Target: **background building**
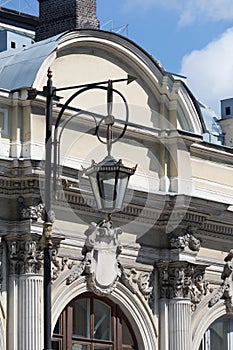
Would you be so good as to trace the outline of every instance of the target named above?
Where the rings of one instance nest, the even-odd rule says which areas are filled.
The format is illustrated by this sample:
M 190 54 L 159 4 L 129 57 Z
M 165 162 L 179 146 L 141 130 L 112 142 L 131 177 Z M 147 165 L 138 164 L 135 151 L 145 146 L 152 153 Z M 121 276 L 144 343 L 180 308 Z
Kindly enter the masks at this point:
M 53 199 L 53 207 L 56 217 L 53 230 L 52 267 L 52 321 L 54 349 L 97 350 L 108 349 L 170 350 L 231 349 L 233 345 L 232 308 L 232 235 L 233 161 L 231 132 L 231 101 L 222 101 L 223 117 L 219 124 L 217 116 L 203 104 L 197 101 L 186 85 L 180 80 L 176 79 L 145 51 L 123 36 L 99 30 L 94 0 L 58 1 L 40 0 L 40 18 L 35 33 L 36 43 L 5 51 L 0 54 L 0 155 L 1 263 L 0 324 L 0 350 L 43 350 L 43 243 L 41 239 L 43 227 L 45 127 L 46 100 L 42 91 L 47 82 L 47 70 L 52 69 L 54 87 L 74 86 L 111 79 L 122 79 L 128 75 L 138 77 L 130 84 L 119 82 L 116 88 L 128 102 L 130 118 L 125 136 L 113 145 L 113 155 L 130 166 L 138 165 L 137 171 L 130 181 L 123 211 L 112 215 L 113 226 L 123 231 L 111 229 L 112 236 L 107 238 L 92 221 L 98 223 L 106 217 L 96 210 L 89 184 L 83 172 L 93 159 L 100 161 L 106 155 L 106 150 L 93 133 L 95 126 L 92 115 L 98 120 L 106 114 L 106 91 L 88 91 L 74 100 L 65 113 L 60 146 L 60 175 L 57 179 L 57 192 Z M 68 98 L 70 92 L 61 90 L 53 104 L 54 120 Z M 125 112 L 120 95 L 114 95 L 113 114 L 119 120 L 124 120 Z M 114 128 L 114 135 L 120 134 L 123 124 L 118 120 Z

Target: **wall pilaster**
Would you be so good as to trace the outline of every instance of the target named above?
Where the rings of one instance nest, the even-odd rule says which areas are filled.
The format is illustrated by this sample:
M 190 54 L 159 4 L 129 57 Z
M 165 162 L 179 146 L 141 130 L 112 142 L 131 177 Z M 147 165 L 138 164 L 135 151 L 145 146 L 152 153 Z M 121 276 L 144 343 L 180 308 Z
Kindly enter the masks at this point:
M 43 346 L 42 341 L 43 313 L 43 289 L 42 260 L 43 256 L 41 247 L 40 236 L 36 234 L 25 234 L 21 235 L 14 234 L 4 237 L 7 243 L 8 251 L 9 278 L 8 293 L 8 335 L 8 348 L 12 350 L 41 350 Z
M 191 350 L 192 341 L 191 324 L 191 304 L 190 300 L 186 299 L 180 299 L 176 298 L 169 301 L 169 310 L 168 314 L 169 314 L 168 320 L 169 320 L 168 326 L 169 330 L 169 350 Z
M 201 282 L 203 278 L 206 266 L 191 263 L 184 261 L 163 262 L 157 264 L 159 275 L 160 299 L 160 350 L 192 350 L 192 343 L 191 320 L 192 311 L 200 301 L 202 295 Z

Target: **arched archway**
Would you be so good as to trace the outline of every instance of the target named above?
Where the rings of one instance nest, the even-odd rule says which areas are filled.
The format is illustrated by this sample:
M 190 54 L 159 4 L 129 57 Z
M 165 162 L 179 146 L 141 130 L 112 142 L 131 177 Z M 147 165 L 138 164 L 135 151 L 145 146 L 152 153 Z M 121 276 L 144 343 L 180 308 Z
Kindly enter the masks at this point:
M 119 283 L 111 295 L 105 298 L 116 304 L 118 304 L 131 326 L 132 330 L 136 337 L 137 345 L 140 350 L 157 350 L 157 332 L 153 320 L 153 316 L 148 306 L 136 295 L 129 291 L 126 287 Z M 70 302 L 79 296 L 88 291 L 86 287 L 85 278 L 83 277 L 77 280 L 70 285 L 64 287 L 58 292 L 54 298 L 52 311 L 53 317 L 52 324 L 54 328 L 58 319 L 62 312 Z
M 53 349 L 66 350 L 76 349 L 80 350 L 107 349 L 105 350 L 124 349 L 140 350 L 137 344 L 136 337 L 129 322 L 123 313 L 120 307 L 107 298 L 98 296 L 93 293 L 84 293 L 70 302 L 62 312 L 56 324 L 53 335 Z
M 226 315 L 219 318 L 212 323 L 208 328 L 204 334 L 199 347 L 198 350 L 217 350 L 221 349 L 226 350 L 231 350 L 233 347 L 233 319 L 232 315 Z
M 201 311 L 196 314 L 194 319 L 192 321 L 193 324 L 197 324 L 192 336 L 193 342 L 193 346 L 191 347 L 195 350 L 198 350 L 200 346 L 203 337 L 205 333 L 214 322 L 220 318 L 226 315 L 226 308 L 225 301 L 221 300 L 211 308 L 207 306 L 202 308 Z

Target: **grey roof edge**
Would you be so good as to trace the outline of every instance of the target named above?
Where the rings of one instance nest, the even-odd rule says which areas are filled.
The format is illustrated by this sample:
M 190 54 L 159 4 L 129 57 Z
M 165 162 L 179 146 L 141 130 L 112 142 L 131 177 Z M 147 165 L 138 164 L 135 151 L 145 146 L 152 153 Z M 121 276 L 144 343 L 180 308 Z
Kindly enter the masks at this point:
M 18 50 L 9 50 L 5 52 L 0 53 L 0 89 L 11 90 L 15 90 L 27 87 L 29 88 L 33 86 L 38 73 L 45 62 L 48 58 L 57 48 L 57 40 L 61 35 L 61 34 L 45 40 L 44 40 L 25 48 Z

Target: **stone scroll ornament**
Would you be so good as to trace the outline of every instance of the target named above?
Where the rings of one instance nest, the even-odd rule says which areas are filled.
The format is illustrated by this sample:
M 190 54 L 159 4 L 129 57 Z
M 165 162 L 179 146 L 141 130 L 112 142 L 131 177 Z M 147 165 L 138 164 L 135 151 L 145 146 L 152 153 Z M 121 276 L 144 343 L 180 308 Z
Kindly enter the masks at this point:
M 150 284 L 151 278 L 151 273 L 138 273 L 134 268 L 127 272 L 119 261 L 118 257 L 122 249 L 118 237 L 122 232 L 120 228 L 113 228 L 111 220 L 103 220 L 100 224 L 92 223 L 86 231 L 85 234 L 87 236 L 83 250 L 84 258 L 80 264 L 70 266 L 71 271 L 66 281 L 68 285 L 72 283 L 82 275 L 86 276 L 87 285 L 90 290 L 99 295 L 109 295 L 115 288 L 119 281 L 134 293 L 140 292 L 148 302 L 152 294 L 152 288 Z
M 178 248 L 184 250 L 185 248 L 189 248 L 191 250 L 195 252 L 197 252 L 199 251 L 201 246 L 200 242 L 194 235 L 194 234 L 197 230 L 197 227 L 192 227 L 190 224 L 188 227 L 182 230 L 181 235 L 177 236 L 178 237 L 173 237 L 171 233 L 170 238 L 170 243 L 172 248 Z
M 233 249 L 231 249 L 228 255 L 224 258 L 225 263 L 221 276 L 222 282 L 220 286 L 214 294 L 212 298 L 210 300 L 208 306 L 211 307 L 218 303 L 220 299 L 225 299 L 226 303 L 226 306 L 229 312 L 233 312 L 232 295 L 232 291 L 231 293 L 232 285 L 231 287 L 232 282 L 230 282 L 230 277 L 232 277 L 233 267 Z
M 118 228 L 113 228 L 111 220 L 103 220 L 100 224 L 92 223 L 86 231 L 85 234 L 87 238 L 83 250 L 85 256 L 82 262 L 78 265 L 73 267 L 70 275 L 67 280 L 67 284 L 71 284 L 75 280 L 84 273 L 87 277 L 88 288 L 98 294 L 103 295 L 111 293 L 119 279 L 121 274 L 121 270 L 118 264 L 117 258 L 121 251 L 121 247 L 117 237 L 122 231 Z

